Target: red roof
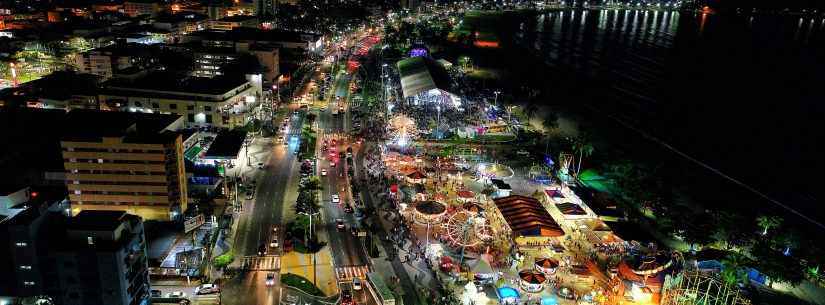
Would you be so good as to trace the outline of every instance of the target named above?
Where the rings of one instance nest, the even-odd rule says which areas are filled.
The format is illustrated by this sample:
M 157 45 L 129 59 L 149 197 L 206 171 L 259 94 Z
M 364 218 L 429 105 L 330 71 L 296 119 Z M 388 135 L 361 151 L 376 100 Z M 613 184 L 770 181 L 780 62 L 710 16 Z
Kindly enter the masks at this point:
M 475 194 L 471 191 L 467 190 L 461 190 L 457 192 L 458 197 L 465 198 L 472 198 L 474 195 Z
M 541 204 L 535 199 L 530 197 L 515 195 L 510 196 L 494 199 L 494 202 L 508 224 L 514 234 L 525 236 L 539 236 L 556 237 L 564 235 L 564 232 Z

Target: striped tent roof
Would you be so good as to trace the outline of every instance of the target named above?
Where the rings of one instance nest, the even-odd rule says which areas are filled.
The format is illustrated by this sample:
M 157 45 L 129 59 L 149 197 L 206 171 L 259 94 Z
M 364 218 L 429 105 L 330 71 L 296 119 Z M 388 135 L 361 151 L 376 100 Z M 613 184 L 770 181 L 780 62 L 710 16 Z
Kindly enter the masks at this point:
M 530 197 L 515 195 L 497 198 L 494 202 L 512 231 L 516 234 L 523 236 L 535 236 L 556 237 L 564 235 L 564 231 L 561 228 L 540 203 L 538 200 Z

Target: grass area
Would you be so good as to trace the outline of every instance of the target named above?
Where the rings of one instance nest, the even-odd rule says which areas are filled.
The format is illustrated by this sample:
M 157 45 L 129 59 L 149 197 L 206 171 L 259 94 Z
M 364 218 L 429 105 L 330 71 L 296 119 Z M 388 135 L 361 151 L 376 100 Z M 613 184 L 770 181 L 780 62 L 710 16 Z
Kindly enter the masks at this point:
M 490 80 L 493 79 L 500 79 L 504 73 L 503 71 L 496 70 L 488 68 L 476 68 L 467 74 L 469 78 L 482 79 Z
M 302 132 L 302 140 L 300 150 L 300 160 L 310 159 L 315 157 L 315 150 L 317 143 L 317 133 L 310 131 L 308 132 Z
M 289 286 L 294 287 L 306 293 L 317 296 L 323 297 L 325 296 L 323 292 L 309 280 L 301 276 L 291 273 L 287 273 L 280 276 L 281 283 Z
M 223 254 L 219 256 L 214 258 L 213 262 L 213 266 L 216 268 L 223 268 L 227 266 L 232 263 L 235 259 L 234 251 L 230 249 L 230 250 Z

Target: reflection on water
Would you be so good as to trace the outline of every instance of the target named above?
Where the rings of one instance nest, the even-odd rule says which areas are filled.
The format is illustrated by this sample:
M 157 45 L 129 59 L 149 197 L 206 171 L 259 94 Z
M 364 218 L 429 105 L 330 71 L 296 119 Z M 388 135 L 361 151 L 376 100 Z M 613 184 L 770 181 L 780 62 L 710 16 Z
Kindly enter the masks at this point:
M 774 186 L 779 176 L 806 171 L 820 173 L 825 170 L 821 156 L 825 134 L 825 21 L 822 17 L 755 15 L 726 16 L 689 12 L 645 10 L 579 10 L 570 9 L 544 13 L 523 18 L 515 40 L 543 60 L 548 67 L 548 75 L 576 76 L 573 91 L 590 94 L 581 104 L 620 119 L 664 139 L 675 146 L 753 183 Z M 795 181 L 802 181 L 784 190 L 823 192 L 820 186 L 825 184 L 821 175 L 807 177 L 805 173 Z M 555 99 L 581 99 L 581 94 L 567 92 Z M 753 171 L 754 162 L 760 163 L 760 171 Z M 765 139 L 780 139 L 766 145 Z

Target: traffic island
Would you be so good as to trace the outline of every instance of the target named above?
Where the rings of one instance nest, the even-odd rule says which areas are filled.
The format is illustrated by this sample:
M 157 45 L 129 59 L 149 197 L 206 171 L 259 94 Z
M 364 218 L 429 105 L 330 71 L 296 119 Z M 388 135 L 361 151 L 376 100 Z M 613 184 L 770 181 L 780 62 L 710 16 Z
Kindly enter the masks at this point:
M 323 297 L 325 296 L 324 292 L 322 291 L 309 280 L 301 276 L 291 273 L 281 274 L 280 279 L 282 284 L 288 286 L 298 289 L 305 293 L 316 296 Z

